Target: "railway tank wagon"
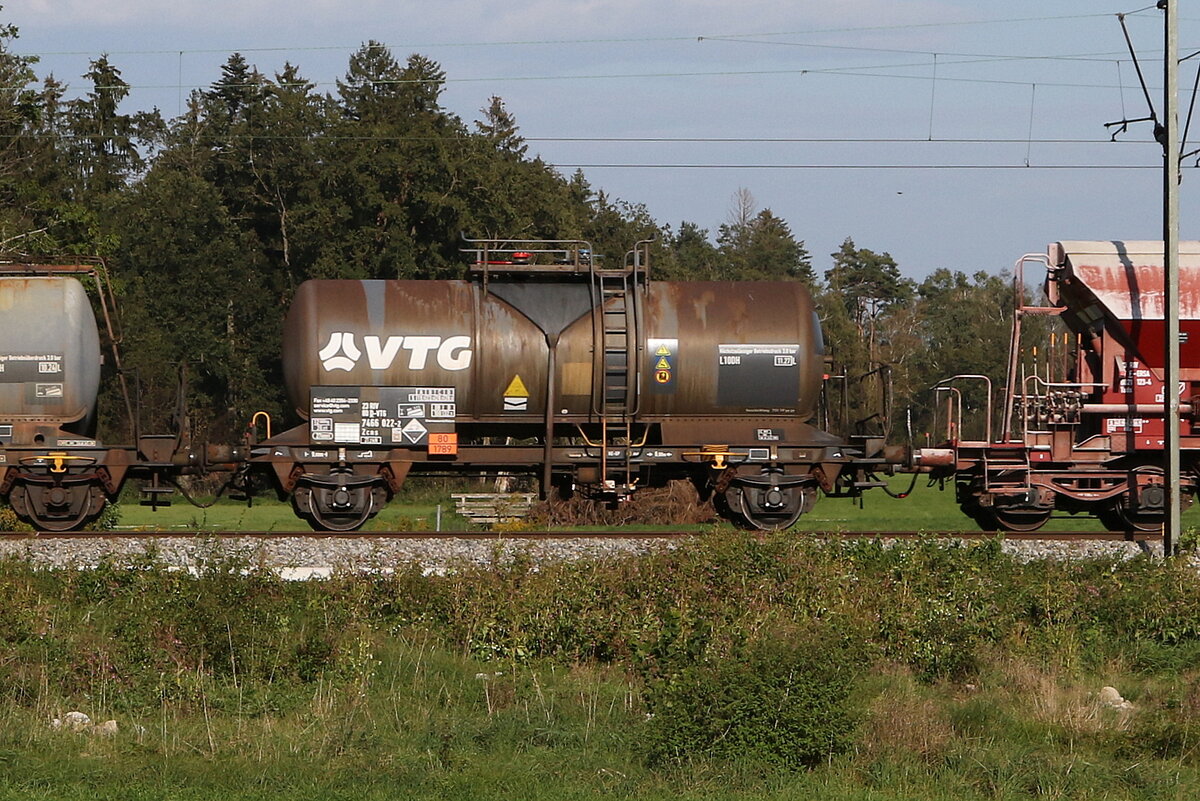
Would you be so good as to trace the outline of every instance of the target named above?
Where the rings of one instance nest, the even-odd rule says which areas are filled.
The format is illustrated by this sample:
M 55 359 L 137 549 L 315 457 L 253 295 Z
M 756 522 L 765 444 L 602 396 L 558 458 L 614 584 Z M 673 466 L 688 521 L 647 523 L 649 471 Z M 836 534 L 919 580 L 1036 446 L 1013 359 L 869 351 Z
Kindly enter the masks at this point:
M 24 519 L 39 518 L 44 525 L 68 527 L 98 514 L 105 502 L 102 491 L 89 479 L 92 471 L 96 405 L 101 369 L 101 350 L 96 320 L 82 283 L 73 276 L 30 273 L 8 267 L 0 279 L 0 316 L 4 317 L 0 342 L 0 493 Z
M 953 481 L 961 508 L 985 529 L 1037 530 L 1057 511 L 1093 514 L 1113 530 L 1157 531 L 1165 516 L 1164 465 L 1164 368 L 1163 249 L 1161 241 L 1064 241 L 1051 244 L 1046 255 L 1030 254 L 1018 261 L 1015 271 L 1016 304 L 1007 378 L 1002 394 L 998 431 L 991 426 L 992 391 L 987 389 L 988 424 L 982 438 L 964 437 L 961 397 L 968 384 L 986 381 L 982 376 L 957 376 L 942 383 L 948 404 L 946 440 L 937 447 L 917 450 L 914 458 L 936 477 Z M 1200 473 L 1200 241 L 1180 243 L 1180 346 L 1181 488 L 1186 503 L 1192 501 Z M 1027 262 L 1045 265 L 1047 307 L 1022 303 L 1023 271 Z M 1033 317 L 1055 320 L 1058 330 L 1041 343 L 1023 342 L 1022 333 Z
M 817 490 L 854 492 L 854 450 L 811 424 L 821 391 L 824 345 L 810 295 L 795 282 L 674 282 L 649 280 L 644 248 L 635 248 L 620 266 L 602 267 L 585 242 L 475 241 L 475 261 L 464 280 L 308 281 L 299 288 L 284 325 L 283 364 L 288 397 L 304 424 L 262 442 L 252 452 L 252 463 L 270 465 L 298 514 L 318 529 L 352 530 L 360 526 L 385 504 L 410 473 L 487 475 L 503 471 L 537 474 L 544 494 L 554 487 L 612 501 L 669 479 L 690 478 L 723 501 L 728 514 L 759 528 L 789 527 L 814 501 Z
M 203 472 L 219 464 L 230 471 L 240 456 L 229 446 L 192 450 L 179 434 L 142 434 L 127 393 L 123 392 L 135 444 L 105 445 L 96 438 L 97 402 L 103 367 L 101 331 L 115 370 L 120 376 L 120 359 L 112 315 L 112 303 L 104 271 L 100 263 L 45 263 L 25 258 L 0 261 L 0 499 L 10 504 L 20 518 L 41 531 L 64 531 L 81 528 L 98 517 L 119 494 L 126 478 L 135 477 L 149 480 L 142 492 L 155 504 L 165 504 L 173 488 L 165 485 L 179 474 Z M 84 281 L 91 287 L 104 325 L 101 329 Z

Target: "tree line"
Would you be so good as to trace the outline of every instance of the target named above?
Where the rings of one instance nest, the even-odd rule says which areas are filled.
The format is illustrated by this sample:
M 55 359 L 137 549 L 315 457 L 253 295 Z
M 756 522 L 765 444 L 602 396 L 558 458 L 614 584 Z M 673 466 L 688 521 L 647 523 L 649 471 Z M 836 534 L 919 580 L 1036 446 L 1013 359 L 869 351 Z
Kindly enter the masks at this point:
M 661 224 L 642 203 L 620 200 L 591 185 L 581 171 L 564 176 L 530 151 L 503 99 L 492 96 L 469 123 L 440 102 L 447 76 L 438 63 L 416 53 L 401 61 L 380 42 L 368 41 L 352 54 L 334 92 L 320 92 L 292 63 L 268 77 L 236 52 L 224 62 L 218 81 L 189 95 L 184 113 L 167 119 L 157 110 L 126 111 L 130 86 L 105 55 L 92 60 L 77 93 L 53 75 L 38 77 L 36 57 L 15 54 L 16 27 L 0 24 L 0 249 L 10 253 L 99 255 L 105 259 L 122 310 L 125 364 L 137 372 L 147 422 L 167 421 L 175 407 L 178 370 L 186 365 L 193 432 L 215 438 L 239 434 L 254 410 L 284 410 L 278 353 L 283 313 L 297 286 L 308 278 L 445 278 L 461 276 L 466 263 L 459 232 L 483 238 L 582 239 L 617 259 L 637 240 L 652 239 L 653 276 L 677 280 L 792 280 L 807 283 L 815 296 L 834 370 L 853 380 L 882 364 L 891 365 L 897 408 L 914 406 L 920 426 L 927 420 L 928 386 L 957 372 L 1000 374 L 1011 313 L 1009 281 L 1002 277 L 940 269 L 919 282 L 904 277 L 891 255 L 859 247 L 848 237 L 822 273 L 788 224 L 741 189 L 715 234 L 696 223 Z M 850 416 L 867 417 L 869 404 L 858 401 Z M 123 434 L 115 416 L 105 422 L 113 435 Z

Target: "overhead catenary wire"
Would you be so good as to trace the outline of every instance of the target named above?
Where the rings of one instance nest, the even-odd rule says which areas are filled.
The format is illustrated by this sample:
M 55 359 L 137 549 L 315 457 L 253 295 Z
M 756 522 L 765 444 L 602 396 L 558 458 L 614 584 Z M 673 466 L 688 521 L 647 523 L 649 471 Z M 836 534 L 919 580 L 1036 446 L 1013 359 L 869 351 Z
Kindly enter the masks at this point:
M 928 66 L 928 61 L 913 63 L 852 65 L 833 67 L 808 67 L 768 70 L 709 70 L 620 73 L 453 77 L 438 78 L 436 82 L 445 83 L 610 80 L 787 75 L 856 75 L 914 80 L 930 80 L 928 75 L 900 75 L 870 72 Z M 894 27 L 936 27 L 942 23 L 922 23 L 909 26 L 864 26 L 856 28 L 822 29 L 806 32 L 788 32 L 753 34 L 732 34 L 701 36 L 697 40 L 779 45 L 868 52 L 887 52 L 925 56 L 934 59 L 934 82 L 939 64 L 944 67 L 996 62 L 1049 61 L 1071 62 L 1112 59 L 1113 52 L 1072 54 L 937 53 L 926 50 L 787 42 L 765 42 L 761 37 L 844 31 L 888 30 Z M 182 90 L 200 90 L 216 86 L 236 88 L 239 84 L 217 82 L 202 84 L 182 85 L 182 60 L 185 54 L 224 53 L 229 49 L 175 49 L 171 50 L 106 51 L 106 55 L 172 55 L 178 59 L 179 80 L 174 84 L 125 83 L 119 88 L 131 90 L 177 90 L 182 108 Z M 691 41 L 692 37 L 676 36 L 612 39 L 546 40 L 481 43 L 444 43 L 437 46 L 560 44 L 668 41 Z M 233 49 L 236 53 L 350 50 L 357 49 L 338 46 L 297 46 Z M 1124 90 L 1123 80 L 1116 85 L 1038 80 L 1044 87 Z M 1108 13 L 1035 18 L 965 22 L 960 24 L 980 24 L 1112 17 Z M 1028 80 L 943 76 L 942 80 L 960 83 L 1030 85 Z M 373 82 L 381 86 L 426 82 L 430 79 L 386 79 Z M 88 55 L 78 51 L 42 52 L 39 57 L 59 55 Z M 337 81 L 305 82 L 313 88 L 337 85 Z M 24 87 L 0 87 L 0 90 L 16 90 Z M 961 60 L 946 60 L 947 55 Z M 95 89 L 117 88 L 101 86 Z M 410 44 L 403 47 L 422 47 Z
M 1143 165 L 1030 165 L 1032 144 L 1067 145 L 1106 144 L 1106 139 L 1033 139 L 1037 87 L 1108 91 L 1117 89 L 1123 106 L 1125 85 L 1121 73 L 1121 59 L 1117 59 L 1117 84 L 958 76 L 944 74 L 948 67 L 988 62 L 1045 61 L 1063 62 L 1112 61 L 1111 53 L 1043 54 L 1030 55 L 957 52 L 944 54 L 920 50 L 766 40 L 772 38 L 851 32 L 899 30 L 964 25 L 981 25 L 1111 18 L 1113 14 L 1084 14 L 985 20 L 954 21 L 876 26 L 861 26 L 747 34 L 726 34 L 698 37 L 703 41 L 750 43 L 868 52 L 885 52 L 932 56 L 932 77 L 928 71 L 931 63 L 847 65 L 843 66 L 782 69 L 669 71 L 620 73 L 445 77 L 437 79 L 439 83 L 454 84 L 548 81 L 596 81 L 678 79 L 711 77 L 822 76 L 928 81 L 930 86 L 928 133 L 924 138 L 884 137 L 586 137 L 524 136 L 522 140 L 533 143 L 605 142 L 622 143 L 813 143 L 846 144 L 908 143 L 982 145 L 1024 144 L 1025 156 L 1023 165 L 992 164 L 858 165 L 806 163 L 794 164 L 645 163 L 553 164 L 563 168 L 730 169 L 980 169 L 1011 169 L 1018 166 L 1041 169 L 1145 169 Z M 1030 115 L 1027 135 L 1022 139 L 994 138 L 935 138 L 938 80 L 947 83 L 1022 86 L 1030 89 Z M 433 45 L 450 47 L 530 45 L 597 44 L 695 41 L 691 36 L 521 40 L 501 42 L 452 42 Z M 182 62 L 176 84 L 122 84 L 119 88 L 131 90 L 158 89 L 177 90 L 182 110 L 184 91 L 235 88 L 240 84 L 217 82 L 184 87 Z M 243 48 L 236 52 L 295 52 L 357 49 L 338 46 Z M 185 54 L 230 52 L 226 48 L 128 51 L 124 53 L 171 54 L 182 60 Z M 321 134 L 323 140 L 417 141 L 412 137 L 346 136 Z M 376 80 L 379 86 L 424 83 L 419 80 Z M 302 82 L 313 89 L 336 85 L 338 81 Z M 253 140 L 285 140 L 290 137 L 249 135 Z M 914 67 L 925 67 L 919 74 L 895 72 Z M 243 84 L 255 88 L 276 85 L 264 79 L 263 83 Z M 1150 6 L 1127 14 L 1131 16 L 1155 8 Z M 87 87 L 101 90 L 114 87 Z M 108 51 L 111 56 L 123 51 Z
M 428 84 L 511 83 L 563 81 L 652 79 L 669 78 L 791 76 L 824 76 L 880 78 L 929 82 L 929 74 L 896 74 L 864 71 L 929 65 L 901 65 L 875 65 L 856 67 L 765 69 L 753 70 L 725 70 L 667 71 L 632 73 L 601 73 L 574 75 L 559 74 L 461 77 L 449 77 L 434 79 L 382 79 L 370 81 L 375 86 L 395 86 Z M 944 82 L 985 85 L 1030 86 L 1031 80 L 946 76 L 939 76 L 937 81 Z M 1123 86 L 1111 83 L 1059 82 L 1038 80 L 1041 87 L 1100 90 L 1124 90 Z M 178 84 L 138 84 L 124 83 L 119 85 L 102 85 L 88 88 L 96 90 L 179 90 Z M 181 88 L 195 90 L 210 90 L 215 87 L 226 88 L 253 88 L 266 86 L 266 83 L 216 82 L 190 85 Z M 315 88 L 338 85 L 336 81 L 306 81 L 303 85 Z M 0 86 L 0 91 L 18 91 L 25 86 Z M 280 87 L 294 87 L 302 84 L 273 84 Z
M 940 55 L 943 66 L 965 65 L 991 62 L 1111 60 L 1113 53 L 1056 54 L 939 53 L 927 50 L 816 43 L 766 41 L 767 37 L 798 36 L 845 32 L 881 31 L 950 26 L 999 24 L 1109 18 L 1112 14 L 1085 14 L 872 26 L 862 26 L 745 34 L 730 33 L 689 36 L 514 40 L 510 41 L 379 44 L 381 48 L 407 48 L 557 45 L 706 41 L 789 46 L 837 50 L 921 55 L 935 59 L 935 70 Z M 659 72 L 612 74 L 446 77 L 437 80 L 442 83 L 604 80 L 809 74 L 852 74 L 866 70 L 889 70 L 928 65 L 922 62 L 914 64 L 879 64 L 833 67 L 818 67 L 775 70 L 731 70 Z M 182 76 L 182 60 L 185 54 L 350 51 L 360 48 L 345 46 L 315 45 L 311 46 L 191 49 L 104 50 L 107 55 L 170 55 L 180 59 L 179 72 Z M 237 86 L 233 84 L 182 85 L 182 77 L 177 84 L 126 84 L 121 87 L 133 90 L 202 89 L 212 85 Z M 979 78 L 947 77 L 942 80 L 986 84 L 1030 85 L 1030 81 Z M 1104 84 L 1069 83 L 1038 80 L 1044 87 L 1114 89 Z M 43 57 L 90 54 L 80 51 L 45 51 L 28 56 Z M 928 75 L 880 75 L 865 72 L 866 77 L 889 77 L 928 81 Z M 381 85 L 423 82 L 419 80 L 382 80 L 374 82 Z M 335 85 L 336 81 L 310 82 L 314 88 Z M 946 57 L 971 59 L 946 61 Z
M 684 170 L 690 169 L 785 170 L 890 170 L 945 171 L 962 170 L 966 171 L 1013 170 L 1084 171 L 1139 171 L 1146 170 L 1161 171 L 1161 164 L 1124 164 L 1114 165 L 1080 164 L 905 164 L 898 163 L 880 164 L 836 163 L 823 164 L 737 163 L 724 164 L 698 163 L 547 163 L 548 166 L 563 169 L 661 169 Z
M 928 137 L 931 141 L 933 138 L 934 120 L 937 80 L 937 53 L 932 53 L 932 74 L 931 79 L 930 102 Z
M 604 37 L 506 40 L 477 40 L 452 42 L 414 42 L 380 43 L 381 47 L 396 49 L 421 48 L 473 48 L 578 45 L 642 44 L 672 42 L 691 42 L 700 39 L 730 38 L 751 39 L 778 36 L 798 36 L 837 33 L 864 33 L 947 27 L 959 27 L 1040 22 L 1073 21 L 1112 17 L 1106 13 L 989 19 L 979 20 L 944 20 L 936 22 L 865 26 L 847 26 L 802 30 L 739 34 L 724 33 L 645 37 Z M 269 46 L 221 48 L 165 49 L 102 49 L 109 55 L 175 55 L 179 53 L 191 54 L 293 52 L 314 52 L 358 49 L 359 45 L 311 45 L 307 46 Z M 24 52 L 17 50 L 13 55 L 24 56 L 91 56 L 95 52 L 75 50 Z M 1127 12 L 1131 16 L 1141 12 Z
M 1031 87 L 1030 107 L 1028 131 L 1026 152 L 1025 157 L 1025 166 L 1029 168 L 1033 141 L 1032 137 L 1035 119 L 1036 90 L 1037 86 L 1035 82 Z
M 1130 139 L 1086 138 L 1028 138 L 996 137 L 992 138 L 908 137 L 721 137 L 554 136 L 520 135 L 520 139 L 527 143 L 653 144 L 800 144 L 863 145 L 886 144 L 935 145 L 957 144 L 968 145 L 1026 145 L 1030 143 L 1050 145 L 1110 145 L 1146 146 L 1145 142 Z M 467 142 L 475 140 L 476 134 L 442 136 L 370 135 L 330 133 L 289 135 L 253 132 L 249 133 L 198 133 L 196 137 L 224 141 L 312 141 L 316 138 L 325 141 L 402 142 Z M 133 135 L 77 134 L 65 131 L 33 131 L 0 136 L 0 141 L 17 138 L 68 141 L 97 141 L 109 139 L 135 139 Z
M 971 60 L 950 63 L 974 64 L 979 63 L 1015 61 L 1053 61 L 1074 62 L 1109 61 L 1116 51 L 1080 54 L 1007 54 L 960 52 L 940 52 L 936 55 L 967 59 Z M 724 42 L 756 45 L 790 47 L 812 49 L 933 56 L 935 51 L 915 49 L 874 47 L 858 45 L 841 45 L 798 42 L 777 42 L 757 40 L 736 36 L 700 37 L 702 41 Z

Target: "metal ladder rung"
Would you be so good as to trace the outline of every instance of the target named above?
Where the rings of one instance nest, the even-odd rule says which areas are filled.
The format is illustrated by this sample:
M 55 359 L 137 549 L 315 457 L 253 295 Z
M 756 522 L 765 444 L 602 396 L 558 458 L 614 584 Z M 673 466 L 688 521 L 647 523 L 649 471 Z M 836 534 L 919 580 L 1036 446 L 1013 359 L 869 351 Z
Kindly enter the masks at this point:
M 629 421 L 632 359 L 630 355 L 631 341 L 629 292 L 631 288 L 628 274 L 623 271 L 615 274 L 596 272 L 593 279 L 596 283 L 599 305 L 596 356 L 601 360 L 597 404 L 601 420 L 602 436 L 601 466 L 602 480 L 613 480 L 616 476 L 610 478 L 609 441 L 629 441 Z M 619 483 L 626 484 L 630 481 L 630 450 L 627 444 L 621 447 L 625 457 L 620 468 L 625 474 Z
M 989 459 L 985 453 L 984 460 L 984 485 L 986 489 L 992 489 L 992 479 L 998 479 L 1001 474 L 1010 473 L 1024 474 L 1024 482 L 1027 487 L 1032 470 L 1027 451 L 1023 452 L 1018 456 L 1002 456 Z

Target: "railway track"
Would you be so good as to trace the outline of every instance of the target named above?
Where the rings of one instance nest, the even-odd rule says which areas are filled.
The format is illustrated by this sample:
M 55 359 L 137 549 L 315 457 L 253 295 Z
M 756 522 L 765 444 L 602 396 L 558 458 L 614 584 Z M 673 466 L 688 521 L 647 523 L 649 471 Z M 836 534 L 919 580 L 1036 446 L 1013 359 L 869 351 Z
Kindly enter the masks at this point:
M 680 539 L 707 535 L 697 531 L 647 530 L 622 529 L 601 531 L 530 531 L 508 532 L 410 531 L 385 532 L 246 531 L 142 530 L 91 532 L 0 532 L 0 540 L 82 540 L 123 539 L 194 539 L 198 538 L 271 540 L 289 538 L 367 540 L 579 540 L 664 539 Z M 955 531 L 877 531 L 855 532 L 830 531 L 826 532 L 797 532 L 796 537 L 856 539 L 955 539 L 978 540 L 998 538 L 1015 541 L 1108 541 L 1159 542 L 1163 536 L 1159 533 L 1110 531 L 1011 532 Z
M 285 580 L 325 579 L 343 571 L 375 572 L 418 568 L 425 574 L 445 575 L 466 568 L 490 569 L 516 558 L 550 562 L 642 555 L 676 545 L 685 546 L 714 535 L 692 530 L 630 529 L 600 531 L 524 531 L 520 532 L 436 531 L 365 532 L 140 530 L 86 533 L 50 532 L 0 532 L 0 556 L 11 556 L 43 567 L 72 569 L 124 563 L 131 559 L 141 565 L 148 554 L 168 569 L 197 572 L 214 565 L 220 570 L 263 567 Z M 998 542 L 1006 552 L 1021 560 L 1048 559 L 1124 558 L 1161 552 L 1158 535 L 1143 533 L 1131 535 L 1121 532 L 1061 532 L 996 534 L 976 531 L 873 531 L 865 532 L 807 532 L 791 535 L 796 541 L 937 540 L 948 543 L 973 540 Z

